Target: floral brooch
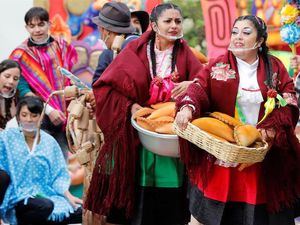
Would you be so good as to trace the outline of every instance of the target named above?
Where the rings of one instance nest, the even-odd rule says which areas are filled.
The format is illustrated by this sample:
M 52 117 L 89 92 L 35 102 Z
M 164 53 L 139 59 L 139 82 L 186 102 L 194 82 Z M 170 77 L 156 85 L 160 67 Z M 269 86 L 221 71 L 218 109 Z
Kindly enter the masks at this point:
M 214 79 L 218 80 L 227 81 L 229 79 L 235 79 L 236 77 L 236 72 L 234 70 L 230 69 L 230 65 L 222 62 L 218 63 L 217 62 L 216 66 L 212 67 L 211 78 Z

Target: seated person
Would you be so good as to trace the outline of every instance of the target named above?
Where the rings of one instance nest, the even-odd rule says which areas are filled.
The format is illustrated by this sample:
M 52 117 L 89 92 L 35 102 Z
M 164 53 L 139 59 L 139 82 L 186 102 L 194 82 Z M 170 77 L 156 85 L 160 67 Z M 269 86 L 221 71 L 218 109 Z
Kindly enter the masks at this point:
M 18 63 L 9 59 L 5 59 L 0 64 L 0 133 L 4 129 L 7 123 L 15 114 L 15 107 L 16 99 L 15 95 L 20 76 L 21 69 Z M 4 171 L 0 169 L 0 206 L 3 200 L 5 192 L 9 184 L 10 180 L 8 174 Z
M 17 89 L 17 85 L 18 85 L 21 72 L 21 69 L 18 63 L 12 60 L 8 59 L 4 60 L 0 63 L 0 131 L 5 128 L 5 127 L 7 123 L 11 118 L 15 116 L 16 93 Z
M 18 128 L 10 128 L 6 129 L 0 133 L 0 170 L 4 171 L 9 175 L 10 183 L 6 191 L 0 210 L 0 217 L 6 222 L 12 224 L 57 224 L 80 223 L 82 219 L 82 209 L 79 204 L 82 204 L 82 200 L 72 196 L 68 190 L 70 185 L 70 179 L 65 161 L 61 150 L 58 144 L 53 137 L 43 131 L 38 132 L 37 129 L 43 108 L 43 103 L 39 97 L 27 96 L 19 101 L 16 110 L 16 116 L 19 126 Z

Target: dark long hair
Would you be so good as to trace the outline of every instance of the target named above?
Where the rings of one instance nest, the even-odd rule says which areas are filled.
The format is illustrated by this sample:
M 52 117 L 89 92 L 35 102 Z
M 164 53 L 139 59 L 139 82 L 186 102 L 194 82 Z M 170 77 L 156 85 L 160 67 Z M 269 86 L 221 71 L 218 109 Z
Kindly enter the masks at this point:
M 0 64 L 0 74 L 5 71 L 12 68 L 18 68 L 20 71 L 21 73 L 21 68 L 19 64 L 17 64 L 19 63 L 15 61 L 10 59 L 5 59 L 7 60 L 3 60 Z
M 41 114 L 43 110 L 44 104 L 43 106 L 43 102 L 40 97 L 34 96 L 28 96 L 21 98 L 17 105 L 16 110 L 16 116 L 18 119 L 19 121 L 20 112 L 23 106 L 27 106 L 29 111 L 32 113 L 37 114 Z
M 238 21 L 248 20 L 252 22 L 257 31 L 257 39 L 255 40 L 259 41 L 262 37 L 264 40 L 259 49 L 258 53 L 262 56 L 266 69 L 266 84 L 271 88 L 275 88 L 277 87 L 273 87 L 272 80 L 272 73 L 273 75 L 271 59 L 270 61 L 269 49 L 266 44 L 267 38 L 268 38 L 267 27 L 264 21 L 260 18 L 256 16 L 252 15 L 247 15 L 245 16 L 241 16 L 236 19 L 234 23 L 234 24 Z
M 5 128 L 7 121 L 8 121 L 12 118 L 11 111 L 11 107 L 14 100 L 15 102 L 15 95 L 14 97 L 5 99 L 5 116 L 0 114 L 0 128 Z M 18 68 L 21 74 L 21 68 L 19 64 L 15 61 L 10 59 L 5 59 L 7 60 L 3 60 L 0 64 L 0 74 L 5 71 L 9 69 L 16 68 Z
M 150 15 L 150 20 L 151 22 L 155 22 L 157 25 L 157 21 L 158 19 L 165 10 L 172 9 L 178 10 L 180 14 L 182 17 L 182 11 L 177 5 L 170 3 L 166 3 L 158 5 L 154 8 L 153 9 Z M 156 58 L 154 49 L 156 33 L 152 30 L 150 44 L 150 54 L 152 65 L 152 70 L 153 76 L 154 78 L 157 74 L 156 73 Z M 180 45 L 180 41 L 179 39 L 175 41 L 172 53 L 171 68 L 171 73 L 175 71 L 176 62 L 178 50 Z
M 44 8 L 40 7 L 32 7 L 27 11 L 25 15 L 24 20 L 27 25 L 34 19 L 38 20 L 43 21 L 49 22 L 49 14 Z

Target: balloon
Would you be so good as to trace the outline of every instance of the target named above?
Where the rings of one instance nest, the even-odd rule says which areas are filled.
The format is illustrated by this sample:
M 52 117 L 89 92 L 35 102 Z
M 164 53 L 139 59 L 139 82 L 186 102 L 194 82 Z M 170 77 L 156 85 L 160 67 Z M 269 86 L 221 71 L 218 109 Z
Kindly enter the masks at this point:
M 82 16 L 83 24 L 89 26 L 94 27 L 92 28 L 97 29 L 97 25 L 92 22 L 91 18 L 98 16 L 99 12 L 99 11 L 94 9 L 92 5 L 93 4 L 91 4 L 85 13 L 82 14 Z
M 74 14 L 69 13 L 69 17 L 68 24 L 70 28 L 72 36 L 78 36 L 80 34 L 82 27 L 82 20 L 80 16 L 72 15 Z
M 100 36 L 100 34 L 98 30 L 96 30 L 94 31 L 84 38 L 83 41 L 89 44 L 89 46 L 93 46 L 97 43 Z

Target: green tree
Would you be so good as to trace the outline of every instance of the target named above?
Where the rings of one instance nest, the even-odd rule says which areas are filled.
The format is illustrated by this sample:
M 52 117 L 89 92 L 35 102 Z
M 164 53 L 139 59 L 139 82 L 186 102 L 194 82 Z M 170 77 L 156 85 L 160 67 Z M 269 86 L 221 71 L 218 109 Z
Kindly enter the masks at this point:
M 189 21 L 193 20 L 193 25 L 192 29 L 188 30 L 188 32 L 184 34 L 184 39 L 187 40 L 190 46 L 199 48 L 200 47 L 201 52 L 205 53 L 206 51 L 205 38 L 204 23 L 202 10 L 200 2 L 200 0 L 170 0 L 164 2 L 169 2 L 173 3 L 177 5 L 181 8 L 183 13 L 184 19 L 189 19 Z

